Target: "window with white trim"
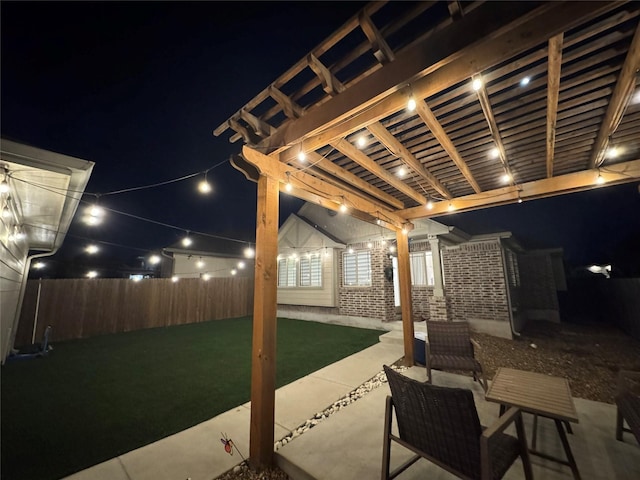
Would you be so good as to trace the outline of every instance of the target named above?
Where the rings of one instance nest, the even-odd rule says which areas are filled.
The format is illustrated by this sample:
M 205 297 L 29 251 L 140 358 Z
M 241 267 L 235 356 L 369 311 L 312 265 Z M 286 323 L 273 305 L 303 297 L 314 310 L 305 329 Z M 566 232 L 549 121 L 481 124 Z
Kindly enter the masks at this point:
M 278 287 L 322 287 L 322 260 L 320 255 L 314 255 L 306 256 L 306 255 L 299 258 L 283 258 L 278 261 Z
M 309 257 L 301 257 L 299 261 L 300 279 L 300 287 L 317 286 L 322 286 L 321 259 L 320 255 L 313 255 Z
M 286 258 L 278 260 L 278 287 L 295 287 L 297 282 L 296 262 L 296 258 Z
M 410 255 L 410 259 L 411 281 L 413 286 L 431 286 L 435 285 L 433 262 L 432 253 L 429 251 L 424 251 L 422 252 L 412 252 Z
M 371 272 L 371 252 L 366 250 L 349 253 L 347 252 L 343 253 L 343 276 L 344 286 L 370 286 L 372 277 Z

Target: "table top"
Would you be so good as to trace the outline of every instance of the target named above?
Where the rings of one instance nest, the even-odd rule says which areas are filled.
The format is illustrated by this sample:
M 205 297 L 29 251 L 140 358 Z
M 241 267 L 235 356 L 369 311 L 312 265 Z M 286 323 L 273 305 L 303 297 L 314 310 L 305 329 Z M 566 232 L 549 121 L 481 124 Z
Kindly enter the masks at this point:
M 570 390 L 568 379 L 538 373 L 500 367 L 497 372 L 485 396 L 486 400 L 509 406 L 515 406 L 527 412 L 533 413 L 552 418 L 578 423 L 578 417 Z

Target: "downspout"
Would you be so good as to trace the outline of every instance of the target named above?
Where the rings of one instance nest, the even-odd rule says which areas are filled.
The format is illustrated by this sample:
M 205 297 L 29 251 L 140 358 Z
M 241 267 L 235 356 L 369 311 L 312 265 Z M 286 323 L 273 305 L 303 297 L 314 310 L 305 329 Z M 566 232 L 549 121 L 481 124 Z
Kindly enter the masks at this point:
M 500 241 L 502 263 L 503 267 L 503 271 L 505 283 L 505 287 L 507 302 L 509 318 L 510 328 L 512 333 L 515 337 L 519 337 L 522 335 L 514 330 L 512 304 L 509 285 L 509 278 L 505 253 L 504 245 Z
M 50 251 L 32 255 L 26 258 L 23 273 L 23 282 L 22 280 L 19 294 L 18 305 L 12 326 L 9 342 L 9 348 L 5 351 L 8 353 L 14 347 L 15 337 L 17 332 L 17 328 L 21 314 L 26 289 L 29 270 L 33 259 L 44 258 L 56 254 L 60 247 L 59 246 Z M 6 356 L 2 358 L 2 364 L 4 365 L 6 360 Z

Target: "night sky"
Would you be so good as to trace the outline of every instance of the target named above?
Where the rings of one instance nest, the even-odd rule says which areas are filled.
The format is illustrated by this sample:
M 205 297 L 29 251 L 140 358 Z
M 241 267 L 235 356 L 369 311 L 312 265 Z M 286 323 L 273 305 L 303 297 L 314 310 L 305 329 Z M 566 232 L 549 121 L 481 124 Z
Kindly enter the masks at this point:
M 111 254 L 127 259 L 172 244 L 190 230 L 247 241 L 255 239 L 256 186 L 228 164 L 229 155 L 238 152 L 241 145 L 228 143 L 228 133 L 219 139 L 211 131 L 352 16 L 365 4 L 358 2 L 1 2 L 1 131 L 4 138 L 96 162 L 87 192 L 103 194 L 99 201 L 105 207 L 177 227 L 182 231 L 110 212 L 102 226 L 90 228 L 75 220 L 61 252 L 55 256 L 61 261 L 77 256 L 88 239 L 127 246 L 111 250 Z M 526 247 L 563 247 L 569 263 L 618 262 L 628 270 L 640 270 L 640 196 L 637 183 L 438 218 L 441 223 L 456 225 L 471 233 L 511 230 Z M 215 191 L 206 197 L 195 191 L 201 176 L 168 185 L 119 195 L 104 195 L 111 191 L 158 183 L 214 167 L 207 176 Z M 303 203 L 281 194 L 281 222 Z

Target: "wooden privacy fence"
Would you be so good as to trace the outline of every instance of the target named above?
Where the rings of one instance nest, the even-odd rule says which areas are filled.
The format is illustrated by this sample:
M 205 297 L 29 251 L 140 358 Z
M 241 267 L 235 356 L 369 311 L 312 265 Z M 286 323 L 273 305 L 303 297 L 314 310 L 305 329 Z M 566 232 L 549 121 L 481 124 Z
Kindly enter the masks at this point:
M 175 283 L 168 279 L 146 279 L 138 282 L 127 279 L 56 279 L 42 280 L 38 302 L 38 280 L 28 280 L 15 343 L 19 346 L 31 343 L 37 304 L 37 318 L 36 341 L 40 341 L 47 324 L 52 326 L 52 340 L 57 341 L 82 338 L 111 333 L 124 332 L 148 328 L 185 324 L 251 315 L 253 306 L 253 278 L 213 278 L 207 281 L 195 278 L 181 279 Z

